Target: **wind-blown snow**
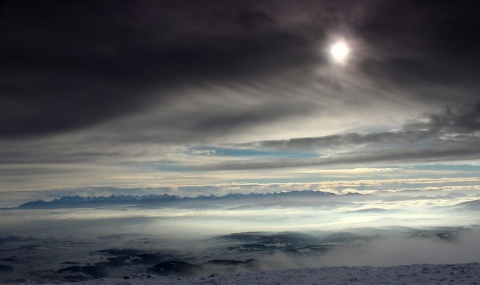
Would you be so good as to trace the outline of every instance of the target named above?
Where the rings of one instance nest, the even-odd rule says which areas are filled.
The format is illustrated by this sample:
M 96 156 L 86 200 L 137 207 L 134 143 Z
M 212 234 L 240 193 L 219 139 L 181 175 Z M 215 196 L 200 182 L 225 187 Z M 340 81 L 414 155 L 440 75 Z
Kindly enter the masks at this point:
M 305 285 L 312 284 L 328 284 L 332 285 L 347 284 L 462 284 L 480 284 L 480 263 L 469 263 L 467 264 L 435 265 L 430 264 L 414 265 L 407 265 L 388 267 L 372 267 L 368 266 L 356 267 L 331 267 L 296 269 L 263 271 L 252 273 L 238 273 L 230 275 L 213 275 L 206 277 L 183 277 L 179 276 L 169 277 L 145 275 L 138 275 L 126 276 L 122 279 L 100 279 L 77 283 L 79 285 L 143 285 L 166 284 L 176 285 L 199 284 L 240 284 L 244 285 L 255 284 L 300 284 Z M 22 284 L 34 285 L 38 283 L 28 281 Z

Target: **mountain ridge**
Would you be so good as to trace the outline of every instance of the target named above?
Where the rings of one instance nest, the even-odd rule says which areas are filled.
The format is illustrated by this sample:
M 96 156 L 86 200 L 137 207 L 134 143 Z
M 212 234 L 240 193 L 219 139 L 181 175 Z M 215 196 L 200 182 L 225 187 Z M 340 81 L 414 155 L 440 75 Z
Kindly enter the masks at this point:
M 339 195 L 330 192 L 309 190 L 299 190 L 299 191 L 259 193 L 253 192 L 247 194 L 237 193 L 230 193 L 222 196 L 210 195 L 209 196 L 201 195 L 194 197 L 164 194 L 154 195 L 117 195 L 90 197 L 92 196 L 64 196 L 50 201 L 46 201 L 41 199 L 34 201 L 27 202 L 16 207 L 18 209 L 51 208 L 60 208 L 64 206 L 72 207 L 105 204 L 105 205 L 112 204 L 118 205 L 123 204 L 155 204 L 170 203 L 190 201 L 208 201 L 231 200 L 236 200 L 254 198 L 288 198 L 317 197 L 325 197 L 346 196 L 361 195 L 363 194 L 351 193 Z

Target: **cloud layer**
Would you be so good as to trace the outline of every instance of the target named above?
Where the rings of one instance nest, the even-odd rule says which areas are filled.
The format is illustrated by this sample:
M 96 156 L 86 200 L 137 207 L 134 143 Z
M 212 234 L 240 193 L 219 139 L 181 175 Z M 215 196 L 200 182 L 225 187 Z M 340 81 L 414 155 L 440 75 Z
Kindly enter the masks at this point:
M 159 177 L 157 183 L 197 186 L 230 183 L 251 177 L 250 182 L 263 183 L 261 176 L 273 182 L 295 181 L 294 173 L 332 167 L 399 166 L 430 163 L 444 164 L 451 163 L 476 164 L 479 157 L 478 139 L 480 108 L 478 73 L 480 60 L 479 20 L 470 2 L 454 3 L 447 1 L 403 1 L 399 3 L 380 1 L 237 1 L 123 1 L 96 1 L 22 1 L 2 1 L 0 11 L 0 162 L 3 194 L 15 190 L 52 189 L 116 184 L 116 177 Z M 329 46 L 341 38 L 351 47 L 351 57 L 345 65 L 336 65 L 328 53 Z M 139 179 L 126 179 L 125 184 L 135 185 Z M 292 172 L 282 176 L 279 170 Z

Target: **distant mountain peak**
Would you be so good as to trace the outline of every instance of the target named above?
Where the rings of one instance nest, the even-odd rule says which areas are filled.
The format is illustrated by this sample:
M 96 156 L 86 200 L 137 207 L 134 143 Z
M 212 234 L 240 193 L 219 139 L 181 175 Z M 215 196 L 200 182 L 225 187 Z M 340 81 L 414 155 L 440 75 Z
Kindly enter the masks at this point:
M 38 200 L 25 203 L 17 207 L 21 209 L 30 208 L 51 208 L 74 207 L 87 207 L 97 205 L 116 205 L 143 204 L 141 205 L 171 203 L 185 201 L 208 201 L 231 200 L 267 198 L 294 198 L 311 197 L 313 196 L 318 197 L 337 196 L 336 194 L 329 192 L 310 190 L 297 190 L 293 191 L 276 192 L 264 193 L 252 192 L 247 194 L 237 193 L 230 193 L 223 196 L 207 195 L 200 195 L 196 197 L 182 197 L 175 195 L 164 194 L 154 195 L 117 195 L 92 197 L 90 196 L 86 197 L 77 195 L 73 196 L 64 196 L 50 201 Z

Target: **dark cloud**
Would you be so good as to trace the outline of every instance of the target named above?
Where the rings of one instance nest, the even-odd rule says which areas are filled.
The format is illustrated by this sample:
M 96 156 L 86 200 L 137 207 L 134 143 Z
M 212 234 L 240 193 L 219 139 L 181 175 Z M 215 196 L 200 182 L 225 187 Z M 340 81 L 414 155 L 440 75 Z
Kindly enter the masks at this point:
M 288 140 L 272 141 L 266 141 L 253 144 L 263 147 L 279 148 L 316 149 L 331 148 L 351 146 L 365 146 L 372 145 L 376 148 L 380 146 L 391 147 L 399 147 L 401 143 L 410 146 L 415 146 L 421 143 L 431 142 L 427 145 L 431 145 L 432 141 L 439 142 L 465 142 L 469 140 L 474 141 L 478 138 L 476 131 L 480 130 L 480 102 L 471 110 L 465 113 L 455 112 L 448 108 L 442 113 L 429 115 L 426 122 L 413 122 L 406 125 L 401 129 L 384 132 L 370 133 L 363 134 L 357 133 L 348 133 L 321 137 L 301 138 L 297 138 Z
M 141 161 L 180 164 L 191 170 L 242 170 L 358 163 L 397 163 L 468 159 L 478 157 L 479 101 L 477 72 L 479 61 L 479 21 L 471 2 L 429 1 L 264 1 L 46 1 L 13 0 L 0 2 L 0 163 L 101 163 L 121 164 Z M 196 146 L 226 147 L 224 145 L 257 148 L 315 150 L 322 157 L 255 158 L 227 161 L 217 157 L 208 163 L 188 162 L 182 151 L 170 152 L 162 148 L 178 146 L 184 150 Z M 336 37 L 344 37 L 352 46 L 352 60 L 344 67 L 334 66 L 328 58 L 327 47 Z M 429 114 L 421 120 L 414 119 L 425 113 Z M 248 144 L 238 144 L 249 140 L 258 142 Z
M 0 30 L 0 37 L 2 41 L 0 79 L 2 86 L 0 134 L 4 137 L 29 136 L 77 129 L 147 108 L 154 99 L 159 105 L 167 98 L 180 95 L 176 90 L 181 87 L 213 82 L 221 83 L 227 81 L 239 82 L 290 69 L 305 68 L 321 60 L 309 39 L 280 28 L 270 16 L 263 12 L 254 10 L 251 3 L 245 3 L 246 7 L 221 5 L 216 1 L 209 3 L 190 2 L 178 3 L 140 1 L 108 2 L 84 1 L 62 2 L 8 1 L 4 6 Z
M 480 37 L 477 32 L 480 27 L 480 22 L 476 14 L 473 1 L 464 1 L 460 3 L 454 3 L 450 1 L 424 1 L 380 2 L 372 5 L 369 14 L 355 31 L 373 48 L 374 56 L 362 60 L 361 71 L 380 82 L 411 91 L 410 96 L 419 101 L 457 105 L 461 103 L 468 104 L 478 100 L 478 94 L 472 94 L 471 90 L 478 90 L 479 85 L 475 71 L 480 69 L 480 55 L 478 51 L 480 47 Z M 453 95 L 447 91 L 452 88 L 458 89 Z
M 45 1 L 3 1 L 0 25 L 1 53 L 0 59 L 1 105 L 0 135 L 5 138 L 32 136 L 76 130 L 130 114 L 141 112 L 182 96 L 182 88 L 200 86 L 207 84 L 250 84 L 277 76 L 275 80 L 304 85 L 315 69 L 325 63 L 325 56 L 319 51 L 329 32 L 347 30 L 368 44 L 368 50 L 359 60 L 359 70 L 381 87 L 390 88 L 408 89 L 429 84 L 453 87 L 463 90 L 478 86 L 474 70 L 478 70 L 478 19 L 468 4 L 431 1 L 408 1 L 400 3 L 377 1 L 368 1 L 353 4 L 347 0 L 333 4 L 328 1 L 270 2 L 260 4 L 253 1 L 184 1 L 180 2 L 160 1 L 71 1 L 67 2 Z M 229 114 L 223 113 L 202 119 L 193 128 L 222 131 L 225 123 L 242 126 L 260 115 L 252 115 L 240 108 Z M 466 91 L 453 97 L 430 89 L 409 95 L 415 100 L 451 102 L 455 101 L 469 101 L 473 95 Z M 265 119 L 271 121 L 279 119 L 273 112 L 264 112 Z M 291 112 L 282 112 L 288 117 Z
M 250 160 L 225 162 L 217 165 L 200 166 L 193 169 L 216 170 L 236 170 L 282 168 L 337 165 L 377 163 L 410 163 L 452 161 L 480 158 L 480 148 L 478 144 L 479 136 L 477 132 L 480 128 L 480 103 L 471 110 L 464 113 L 453 112 L 449 107 L 442 114 L 431 114 L 426 122 L 413 122 L 406 125 L 401 129 L 392 131 L 362 134 L 358 133 L 350 133 L 320 137 L 298 138 L 287 140 L 256 142 L 248 144 L 242 144 L 243 147 L 258 147 L 272 149 L 316 150 L 320 152 L 327 151 L 336 153 L 314 158 L 279 159 L 250 161 Z

